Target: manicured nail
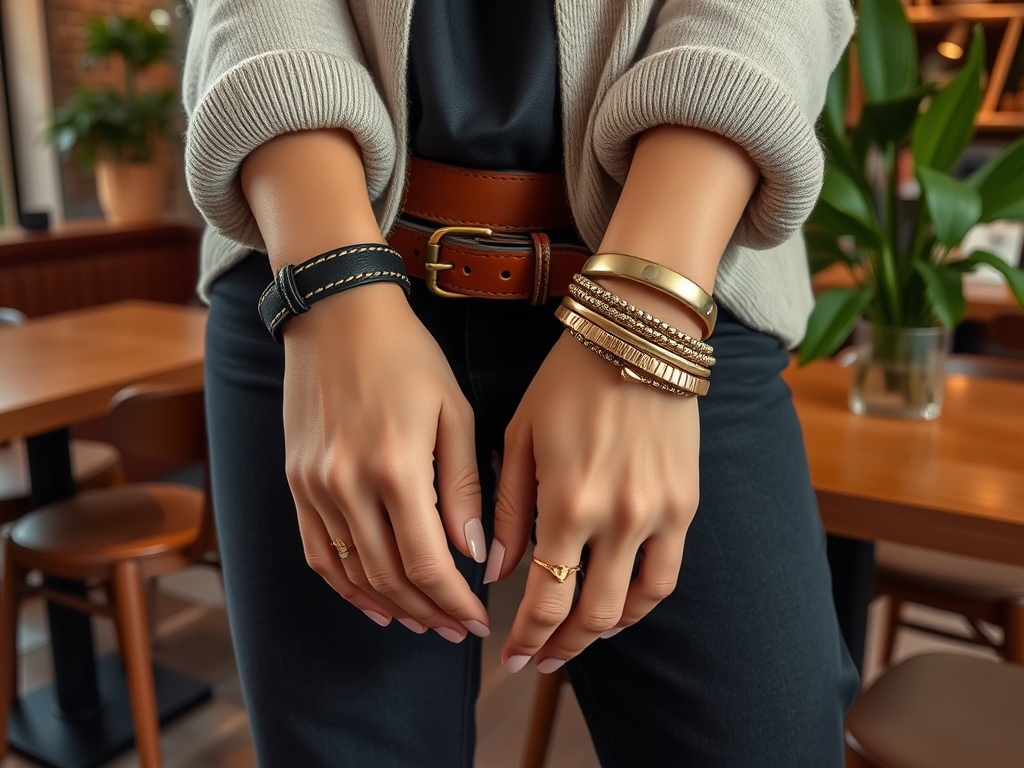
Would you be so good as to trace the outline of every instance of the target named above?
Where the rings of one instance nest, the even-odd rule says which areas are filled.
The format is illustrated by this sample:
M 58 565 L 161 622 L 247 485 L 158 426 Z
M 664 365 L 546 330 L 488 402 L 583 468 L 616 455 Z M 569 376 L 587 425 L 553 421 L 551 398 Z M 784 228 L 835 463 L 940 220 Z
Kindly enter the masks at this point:
M 415 620 L 410 618 L 401 618 L 397 620 L 408 629 L 418 634 L 422 634 L 427 631 L 427 627 Z
M 465 523 L 464 530 L 466 541 L 474 560 L 478 563 L 483 563 L 486 559 L 486 542 L 482 523 L 480 518 L 471 518 Z
M 626 627 L 617 627 L 603 633 L 600 637 L 603 639 L 608 639 L 616 635 L 622 631 Z
M 389 618 L 379 613 L 369 610 L 363 610 L 365 615 L 380 626 L 387 626 L 390 622 Z
M 492 543 L 487 561 L 483 583 L 488 584 L 497 581 L 500 574 L 505 552 L 505 547 L 495 538 Z
M 514 655 L 505 660 L 503 663 L 505 670 L 510 674 L 515 673 L 523 669 L 530 660 L 531 656 L 521 655 Z
M 481 638 L 489 636 L 490 630 L 486 625 L 476 620 L 467 620 L 460 623 L 470 632 L 476 636 Z
M 547 674 L 555 672 L 565 664 L 565 659 L 549 658 L 544 660 L 537 665 L 537 668 L 540 673 Z
M 464 638 L 465 637 L 449 627 L 438 627 L 434 629 L 441 637 L 450 642 L 456 644 L 461 643 Z

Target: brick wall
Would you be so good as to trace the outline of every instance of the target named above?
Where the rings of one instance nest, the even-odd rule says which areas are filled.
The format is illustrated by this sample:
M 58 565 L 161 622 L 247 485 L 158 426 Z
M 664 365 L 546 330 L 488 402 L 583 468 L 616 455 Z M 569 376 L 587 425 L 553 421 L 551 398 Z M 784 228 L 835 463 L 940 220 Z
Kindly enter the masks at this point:
M 53 86 L 53 98 L 56 105 L 62 104 L 79 85 L 94 87 L 119 87 L 123 80 L 123 68 L 119 62 L 100 62 L 87 69 L 81 63 L 85 48 L 84 21 L 91 16 L 133 15 L 145 19 L 156 8 L 165 9 L 171 16 L 171 31 L 178 43 L 176 59 L 180 60 L 186 32 L 185 22 L 174 13 L 179 0 L 44 0 Z M 70 218 L 98 216 L 100 212 L 96 198 L 94 177 L 91 169 L 82 169 L 75 160 L 64 160 L 62 164 L 62 180 L 66 215 Z M 196 216 L 185 189 L 182 171 L 181 145 L 165 148 L 162 159 L 168 167 L 168 190 L 166 208 L 167 213 L 188 217 Z M 176 63 L 156 65 L 140 79 L 140 87 L 165 87 L 170 85 L 180 92 L 180 66 Z

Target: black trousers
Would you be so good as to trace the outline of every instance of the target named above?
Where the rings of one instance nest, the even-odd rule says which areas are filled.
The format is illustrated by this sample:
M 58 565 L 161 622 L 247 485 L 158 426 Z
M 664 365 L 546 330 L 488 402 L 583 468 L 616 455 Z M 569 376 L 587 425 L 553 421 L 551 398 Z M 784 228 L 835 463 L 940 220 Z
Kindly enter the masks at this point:
M 687 539 L 678 589 L 644 620 L 609 640 L 599 640 L 567 667 L 603 766 L 684 766 L 691 768 L 841 768 L 842 720 L 859 684 L 835 621 L 823 534 L 808 474 L 801 433 L 781 371 L 789 358 L 775 337 L 753 331 L 723 312 L 713 338 L 717 359 L 710 394 L 701 400 L 701 504 Z M 458 646 L 429 633 L 420 637 L 399 626 L 379 628 L 336 594 L 305 563 L 286 479 L 282 423 L 283 349 L 272 341 L 255 312 L 257 297 L 272 276 L 265 256 L 254 253 L 214 283 L 207 335 L 207 390 L 214 500 L 222 547 L 230 620 L 257 753 L 262 768 L 327 768 L 470 767 L 474 758 L 474 701 L 479 687 L 479 641 L 471 635 Z M 438 340 L 477 416 L 477 442 L 485 502 L 494 495 L 490 451 L 502 449 L 503 432 L 531 378 L 561 330 L 549 307 L 530 307 L 524 302 L 438 299 L 417 282 L 412 299 L 416 312 Z M 460 569 L 481 594 L 482 567 L 456 553 Z

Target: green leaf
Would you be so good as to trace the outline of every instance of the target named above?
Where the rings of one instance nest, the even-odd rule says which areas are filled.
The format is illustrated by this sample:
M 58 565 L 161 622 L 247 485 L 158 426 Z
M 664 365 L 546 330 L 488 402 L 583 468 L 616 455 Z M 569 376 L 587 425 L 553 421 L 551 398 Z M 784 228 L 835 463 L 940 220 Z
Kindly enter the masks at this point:
M 955 78 L 932 99 L 927 111 L 918 118 L 912 138 L 912 150 L 916 167 L 926 166 L 946 172 L 958 160 L 974 134 L 974 123 L 981 101 L 981 77 L 985 56 L 985 41 L 981 25 L 976 25 L 967 61 Z
M 858 64 L 868 103 L 888 101 L 902 97 L 918 85 L 918 59 L 915 33 L 908 20 L 900 0 L 860 0 L 857 41 L 858 53 Z
M 991 266 L 1002 274 L 1011 292 L 1019 304 L 1024 308 L 1024 270 L 1010 266 L 1004 260 L 989 252 L 977 250 L 969 254 L 964 260 L 979 264 L 983 263 Z
M 926 167 L 917 167 L 916 172 L 930 217 L 934 225 L 936 240 L 943 245 L 952 247 L 960 243 L 969 230 L 980 221 L 982 210 L 982 199 L 977 190 L 965 182 L 954 179 L 942 172 Z
M 827 125 L 834 135 L 840 137 L 845 134 L 845 117 L 848 99 L 850 80 L 849 57 L 849 49 L 847 48 L 840 59 L 838 65 L 829 78 L 823 114 L 823 124 Z
M 808 252 L 810 267 L 813 275 L 838 261 L 846 264 L 852 264 L 850 257 L 841 249 L 835 236 L 827 232 L 812 229 L 804 232 L 804 237 Z
M 982 212 L 981 221 L 986 222 L 1002 219 L 1024 219 L 1024 137 L 1021 137 L 1003 150 L 971 174 L 966 181 L 979 191 L 982 201 Z
M 914 266 L 923 279 L 927 287 L 927 293 L 935 313 L 946 328 L 953 328 L 962 320 L 966 307 L 962 286 L 962 270 L 950 269 L 945 265 L 937 264 L 927 261 L 916 261 Z
M 819 202 L 812 218 L 834 234 L 850 234 L 860 243 L 869 247 L 877 247 L 881 240 L 873 209 L 856 183 L 837 164 L 829 164 L 826 170 L 826 174 Z
M 861 114 L 860 123 L 873 143 L 884 148 L 889 143 L 897 144 L 901 142 L 913 125 L 918 115 L 921 101 L 934 90 L 934 84 L 925 84 L 903 96 L 892 100 L 866 103 Z
M 844 340 L 849 337 L 857 321 L 872 300 L 874 293 L 869 287 L 861 289 L 835 289 L 824 292 L 818 296 L 816 304 L 808 320 L 806 333 L 800 348 L 800 366 L 827 355 L 835 351 Z

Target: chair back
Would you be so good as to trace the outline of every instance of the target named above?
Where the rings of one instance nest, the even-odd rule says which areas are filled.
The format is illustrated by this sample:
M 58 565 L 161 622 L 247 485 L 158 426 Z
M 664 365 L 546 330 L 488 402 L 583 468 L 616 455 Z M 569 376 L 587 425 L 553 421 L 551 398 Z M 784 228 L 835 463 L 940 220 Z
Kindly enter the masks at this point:
M 205 501 L 200 535 L 192 549 L 193 558 L 217 564 L 217 541 L 212 512 L 203 387 L 199 386 L 182 386 L 163 384 L 141 384 L 124 388 L 112 399 L 107 419 L 107 425 L 112 440 L 123 452 L 153 458 L 202 463 L 204 468 L 204 483 Z

